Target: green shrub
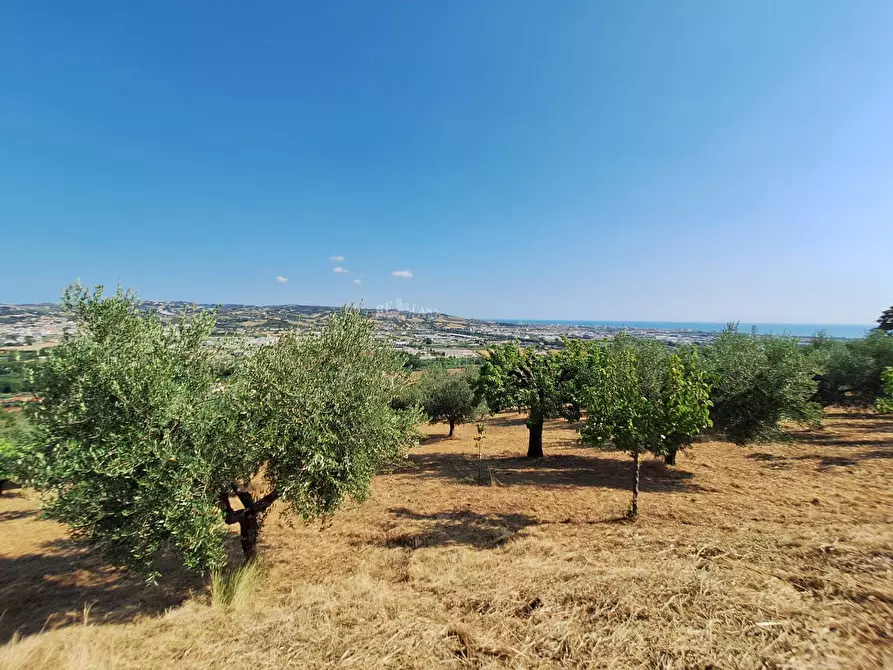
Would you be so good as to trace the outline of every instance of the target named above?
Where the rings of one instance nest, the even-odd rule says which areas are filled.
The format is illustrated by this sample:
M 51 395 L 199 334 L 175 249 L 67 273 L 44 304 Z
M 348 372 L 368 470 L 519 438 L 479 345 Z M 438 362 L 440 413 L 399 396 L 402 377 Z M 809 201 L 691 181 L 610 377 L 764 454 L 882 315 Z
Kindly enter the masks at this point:
M 449 437 L 454 434 L 455 425 L 464 423 L 477 417 L 480 412 L 480 404 L 476 399 L 472 383 L 477 374 L 473 369 L 455 373 L 442 366 L 436 366 L 427 369 L 423 375 L 418 386 L 421 405 L 431 423 L 444 422 L 449 424 Z
M 0 494 L 6 482 L 13 481 L 24 483 L 28 480 L 27 473 L 28 460 L 24 451 L 31 434 L 31 427 L 22 412 L 0 411 Z
M 781 421 L 786 420 L 813 425 L 821 420 L 822 408 L 812 400 L 817 388 L 815 363 L 794 339 L 738 333 L 733 327 L 718 336 L 704 351 L 707 367 L 713 379 L 711 398 L 713 405 L 711 416 L 714 427 L 738 444 L 771 439 L 779 435 Z
M 871 406 L 883 392 L 883 371 L 887 368 L 893 366 L 893 332 L 871 331 L 865 338 L 843 342 L 835 342 L 826 347 L 821 362 L 821 401 L 825 404 L 837 404 L 863 406 Z
M 875 406 L 877 412 L 882 413 L 893 413 L 893 367 L 887 367 L 882 374 L 883 388 L 884 392 L 877 400 Z

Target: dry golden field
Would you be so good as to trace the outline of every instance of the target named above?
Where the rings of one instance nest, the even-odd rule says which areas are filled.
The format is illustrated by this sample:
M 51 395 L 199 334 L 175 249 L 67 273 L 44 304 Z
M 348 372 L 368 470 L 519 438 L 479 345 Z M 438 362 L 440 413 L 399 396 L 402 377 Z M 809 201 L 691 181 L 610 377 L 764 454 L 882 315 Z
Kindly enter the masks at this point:
M 327 527 L 291 525 L 274 510 L 267 521 L 261 552 L 262 579 L 248 602 L 238 607 L 215 606 L 200 582 L 176 576 L 150 589 L 112 570 L 68 539 L 60 525 L 40 519 L 26 491 L 7 492 L 0 503 L 0 668 L 317 668 L 321 667 L 458 668 L 893 668 L 893 419 L 835 410 L 822 430 L 793 433 L 791 442 L 742 448 L 716 442 L 698 444 L 669 469 L 656 460 L 645 463 L 639 522 L 621 520 L 628 503 L 629 457 L 579 447 L 573 427 L 554 421 L 545 432 L 545 460 L 525 461 L 526 433 L 522 417 L 509 413 L 488 420 L 484 452 L 495 481 L 488 487 L 474 484 L 478 468 L 473 424 L 457 427 L 457 438 L 446 440 L 446 426 L 424 428 L 431 437 L 411 453 L 407 467 L 376 479 L 373 499 L 338 514 Z

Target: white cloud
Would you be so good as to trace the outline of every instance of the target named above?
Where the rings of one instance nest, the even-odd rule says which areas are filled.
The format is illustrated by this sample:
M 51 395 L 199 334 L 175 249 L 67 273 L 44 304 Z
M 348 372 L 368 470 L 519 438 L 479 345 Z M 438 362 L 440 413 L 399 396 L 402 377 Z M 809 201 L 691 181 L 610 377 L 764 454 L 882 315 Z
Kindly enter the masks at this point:
M 409 278 L 413 277 L 413 273 L 408 270 L 398 270 L 391 273 L 392 277 Z
M 360 279 L 354 279 L 353 278 L 352 283 L 357 285 L 361 285 L 362 283 Z
M 340 267 L 335 267 L 333 268 L 333 272 L 341 274 L 350 272 L 349 271 L 349 270 L 339 266 Z
M 288 282 L 288 278 L 283 276 L 278 276 L 277 275 L 276 280 L 278 283 L 286 283 Z
M 342 262 L 346 259 L 342 256 L 330 256 L 329 259 L 332 262 Z

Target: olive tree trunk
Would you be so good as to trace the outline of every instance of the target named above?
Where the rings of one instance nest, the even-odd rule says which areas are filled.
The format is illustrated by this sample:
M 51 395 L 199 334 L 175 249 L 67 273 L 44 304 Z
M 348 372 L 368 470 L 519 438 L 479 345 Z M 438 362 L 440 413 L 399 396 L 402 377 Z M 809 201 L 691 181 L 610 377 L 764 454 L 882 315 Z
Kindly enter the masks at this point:
M 228 524 L 239 524 L 240 530 L 240 539 L 244 557 L 246 562 L 252 560 L 256 555 L 257 545 L 261 529 L 263 516 L 266 511 L 278 497 L 278 492 L 274 490 L 256 501 L 250 492 L 241 490 L 237 486 L 232 486 L 233 493 L 240 499 L 244 509 L 233 510 L 229 501 L 229 494 L 226 490 L 220 493 L 220 505 L 224 515 L 224 521 Z
M 664 458 L 665 464 L 673 466 L 677 465 L 676 460 L 678 449 L 672 448 L 665 454 Z
M 456 421 L 452 419 L 450 420 L 449 421 L 449 432 L 448 436 L 451 437 L 454 435 L 455 422 Z

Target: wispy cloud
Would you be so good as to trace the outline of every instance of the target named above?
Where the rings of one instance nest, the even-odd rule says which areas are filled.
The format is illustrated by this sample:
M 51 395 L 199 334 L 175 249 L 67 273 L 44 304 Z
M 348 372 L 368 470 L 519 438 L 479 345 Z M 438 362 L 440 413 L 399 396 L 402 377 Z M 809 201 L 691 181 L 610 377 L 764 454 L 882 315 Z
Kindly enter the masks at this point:
M 330 256 L 329 259 L 332 262 L 342 262 L 345 260 L 344 256 Z
M 339 266 L 333 268 L 333 272 L 341 274 L 350 272 L 345 268 Z
M 353 278 L 352 283 L 357 285 L 361 285 L 362 283 L 360 279 L 354 279 Z
M 288 282 L 288 278 L 280 275 L 276 277 L 276 281 L 279 283 L 286 283 Z
M 409 278 L 413 277 L 413 273 L 409 270 L 397 270 L 390 273 L 394 277 L 405 278 Z

